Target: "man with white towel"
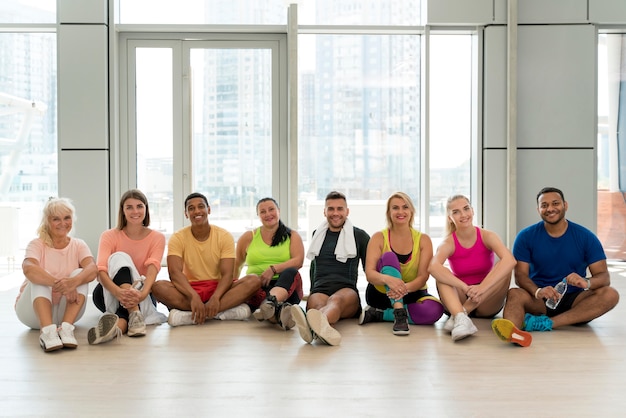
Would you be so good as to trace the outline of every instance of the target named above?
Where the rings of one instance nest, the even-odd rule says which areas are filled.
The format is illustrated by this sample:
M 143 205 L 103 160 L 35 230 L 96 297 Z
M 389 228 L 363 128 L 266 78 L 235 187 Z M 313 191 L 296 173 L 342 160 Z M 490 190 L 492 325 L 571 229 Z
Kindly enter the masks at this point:
M 361 304 L 357 284 L 359 259 L 364 270 L 366 251 L 370 237 L 364 230 L 354 227 L 348 219 L 349 211 L 345 195 L 335 190 L 326 195 L 324 213 L 326 219 L 313 233 L 307 256 L 311 261 L 310 273 L 311 289 L 307 302 L 306 311 L 298 305 L 292 307 L 292 315 L 303 341 L 310 343 L 315 339 L 323 343 L 334 346 L 340 344 L 342 335 L 331 325 L 343 318 L 357 318 L 361 313 Z

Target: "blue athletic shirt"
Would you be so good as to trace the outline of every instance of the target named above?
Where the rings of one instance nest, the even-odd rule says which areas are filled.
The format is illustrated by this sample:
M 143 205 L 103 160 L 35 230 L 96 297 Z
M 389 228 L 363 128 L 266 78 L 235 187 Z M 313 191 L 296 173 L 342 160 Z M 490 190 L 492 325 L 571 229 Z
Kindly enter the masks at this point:
M 521 230 L 514 241 L 513 254 L 516 260 L 529 263 L 529 276 L 538 287 L 554 286 L 565 277 L 574 271 L 582 277 L 586 277 L 586 270 L 588 266 L 598 261 L 607 259 L 599 239 L 590 230 L 569 220 L 567 230 L 560 238 L 551 237 L 547 232 L 542 221 Z M 568 293 L 580 291 L 584 289 L 573 286 L 568 286 Z

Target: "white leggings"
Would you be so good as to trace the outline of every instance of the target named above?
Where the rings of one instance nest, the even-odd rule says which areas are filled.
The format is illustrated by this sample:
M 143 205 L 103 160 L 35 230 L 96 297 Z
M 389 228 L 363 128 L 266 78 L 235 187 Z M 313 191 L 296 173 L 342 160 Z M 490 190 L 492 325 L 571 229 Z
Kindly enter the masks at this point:
M 35 299 L 41 297 L 52 301 L 52 288 L 48 286 L 39 285 L 28 282 L 17 302 L 15 308 L 18 319 L 25 325 L 33 329 L 40 329 L 40 322 L 39 318 L 35 312 L 33 305 Z M 52 320 L 55 325 L 60 325 L 63 319 L 67 303 L 65 296 L 62 296 L 58 304 L 52 306 Z M 85 297 L 84 302 L 79 313 L 76 318 L 76 321 L 82 317 L 85 311 L 89 284 L 83 284 L 77 287 L 77 292 Z M 73 271 L 69 277 L 74 277 L 83 270 L 80 268 Z

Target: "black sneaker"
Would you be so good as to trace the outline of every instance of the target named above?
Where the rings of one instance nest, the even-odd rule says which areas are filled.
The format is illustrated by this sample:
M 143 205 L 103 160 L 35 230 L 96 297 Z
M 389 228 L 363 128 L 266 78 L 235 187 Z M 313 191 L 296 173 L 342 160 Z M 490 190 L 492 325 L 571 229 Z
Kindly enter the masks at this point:
M 383 322 L 383 310 L 374 307 L 366 306 L 362 311 L 358 321 L 359 325 L 363 325 L 370 322 Z
M 406 310 L 403 308 L 395 308 L 394 311 L 394 316 L 393 335 L 409 335 L 410 331 L 408 323 L 408 318 Z

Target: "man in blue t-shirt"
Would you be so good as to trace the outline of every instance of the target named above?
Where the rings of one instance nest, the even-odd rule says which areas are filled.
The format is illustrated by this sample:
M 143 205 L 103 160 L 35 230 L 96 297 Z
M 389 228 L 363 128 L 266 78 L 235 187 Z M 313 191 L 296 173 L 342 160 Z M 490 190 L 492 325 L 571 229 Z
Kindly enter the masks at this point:
M 561 326 L 587 323 L 612 309 L 618 303 L 619 293 L 610 286 L 610 276 L 608 272 L 605 253 L 599 240 L 590 230 L 565 218 L 568 205 L 561 190 L 551 187 L 545 187 L 537 195 L 538 212 L 543 220 L 520 231 L 514 242 L 513 253 L 517 261 L 515 272 L 515 280 L 519 288 L 509 289 L 502 319 L 495 319 L 492 323 L 492 329 L 501 340 L 528 347 L 533 339 L 528 331 L 548 331 Z M 562 297 L 555 289 L 556 284 L 566 279 L 567 291 Z M 554 309 L 547 307 L 545 302 L 550 299 L 559 303 Z M 591 275 L 587 277 L 587 269 Z
M 299 306 L 293 306 L 291 312 L 302 339 L 310 344 L 314 339 L 329 345 L 340 345 L 341 335 L 332 325 L 341 319 L 358 317 L 361 311 L 360 297 L 357 285 L 359 262 L 364 269 L 367 245 L 370 237 L 364 230 L 354 227 L 348 219 L 349 210 L 345 195 L 335 190 L 326 195 L 324 213 L 326 220 L 314 231 L 307 255 L 311 261 L 310 273 L 311 281 L 311 293 L 307 300 L 306 311 Z

